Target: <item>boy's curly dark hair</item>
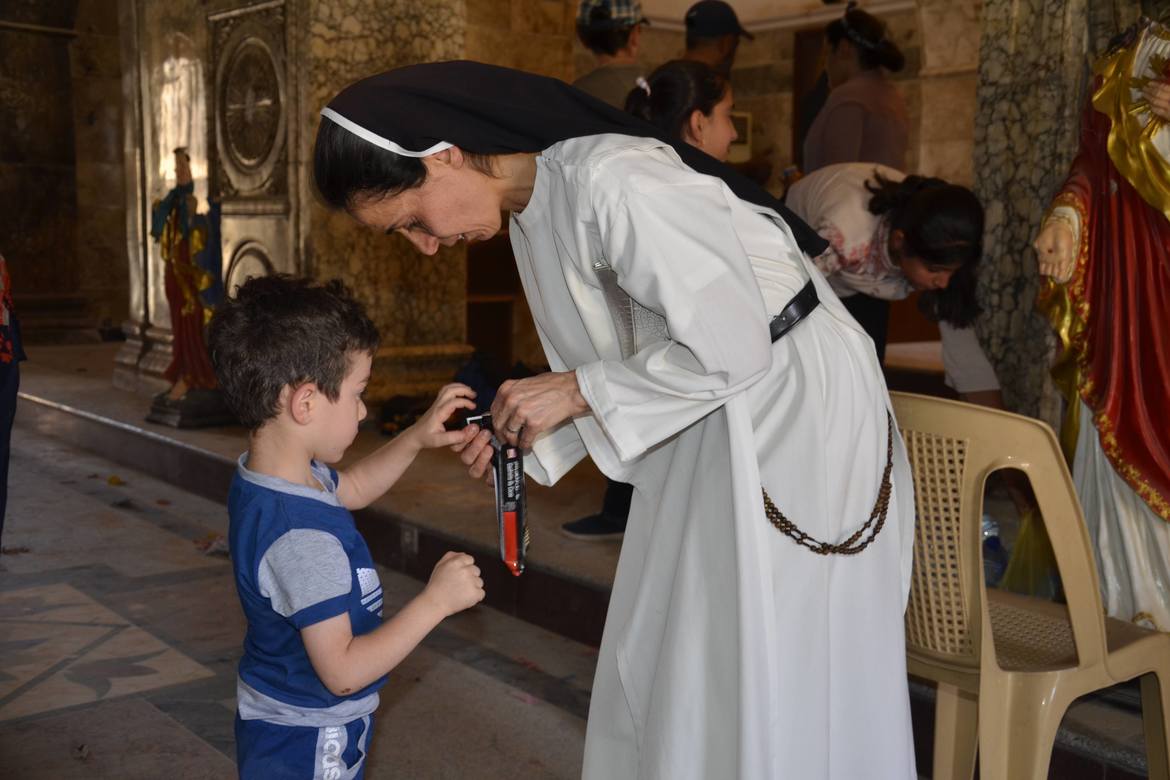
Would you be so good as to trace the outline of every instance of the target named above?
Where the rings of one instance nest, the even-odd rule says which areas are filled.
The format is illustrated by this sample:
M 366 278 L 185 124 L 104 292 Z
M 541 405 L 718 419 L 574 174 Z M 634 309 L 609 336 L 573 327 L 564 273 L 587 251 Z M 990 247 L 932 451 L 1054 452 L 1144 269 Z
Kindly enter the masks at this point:
M 279 414 L 279 399 L 283 386 L 314 382 L 330 401 L 337 401 L 353 352 L 373 353 L 378 347 L 378 332 L 362 306 L 339 279 L 319 284 L 310 279 L 281 274 L 250 279 L 237 288 L 235 296 L 218 306 L 209 326 L 209 345 L 212 363 L 228 404 L 243 425 L 254 431 Z

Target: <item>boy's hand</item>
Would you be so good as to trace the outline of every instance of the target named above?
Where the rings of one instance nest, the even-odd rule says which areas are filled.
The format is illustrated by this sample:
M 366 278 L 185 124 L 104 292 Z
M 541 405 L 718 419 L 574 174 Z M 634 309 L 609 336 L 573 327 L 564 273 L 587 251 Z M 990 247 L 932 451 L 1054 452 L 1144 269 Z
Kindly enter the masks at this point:
M 447 431 L 443 424 L 459 409 L 475 409 L 474 399 L 477 394 L 468 386 L 454 382 L 442 388 L 435 401 L 427 412 L 405 432 L 412 436 L 420 448 L 432 448 L 464 444 L 475 435 L 473 431 L 465 430 Z
M 476 479 L 483 479 L 489 484 L 495 484 L 491 471 L 494 448 L 491 443 L 492 439 L 492 430 L 482 429 L 477 425 L 471 424 L 464 431 L 469 435 L 466 440 L 452 446 L 452 450 L 460 454 L 461 461 L 469 467 L 469 474 Z
M 431 600 L 445 617 L 469 608 L 483 600 L 485 593 L 480 570 L 470 555 L 449 551 L 438 562 L 422 595 Z

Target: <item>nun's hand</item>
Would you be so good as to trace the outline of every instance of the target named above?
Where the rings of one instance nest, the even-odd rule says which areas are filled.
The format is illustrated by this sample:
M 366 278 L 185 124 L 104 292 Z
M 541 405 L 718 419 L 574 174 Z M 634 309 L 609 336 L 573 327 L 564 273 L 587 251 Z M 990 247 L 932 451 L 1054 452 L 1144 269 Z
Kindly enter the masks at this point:
M 575 372 L 550 372 L 518 380 L 509 380 L 501 385 L 491 408 L 493 424 L 497 438 L 524 449 L 530 449 L 537 436 L 576 415 L 588 412 L 589 408 L 579 389 Z

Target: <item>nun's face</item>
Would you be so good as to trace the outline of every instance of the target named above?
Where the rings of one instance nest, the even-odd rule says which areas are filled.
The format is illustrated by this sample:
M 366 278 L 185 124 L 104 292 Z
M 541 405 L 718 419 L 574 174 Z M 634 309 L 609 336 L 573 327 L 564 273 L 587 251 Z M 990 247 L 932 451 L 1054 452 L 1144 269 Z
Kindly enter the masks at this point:
M 433 256 L 441 246 L 453 246 L 459 241 L 483 241 L 495 235 L 501 228 L 502 197 L 495 180 L 471 166 L 457 149 L 450 149 L 423 159 L 428 174 L 422 185 L 382 199 L 362 202 L 352 209 L 353 217 L 367 226 L 387 233 L 398 232 L 410 240 L 421 253 Z

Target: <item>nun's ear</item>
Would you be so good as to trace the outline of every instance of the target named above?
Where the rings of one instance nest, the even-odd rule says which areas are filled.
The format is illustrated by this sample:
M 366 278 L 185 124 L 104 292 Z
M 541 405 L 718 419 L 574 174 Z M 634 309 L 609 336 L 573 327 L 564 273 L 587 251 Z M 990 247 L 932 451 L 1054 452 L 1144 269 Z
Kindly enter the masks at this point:
M 455 168 L 461 168 L 466 164 L 467 159 L 462 150 L 456 146 L 451 146 L 443 150 L 427 157 L 426 160 L 439 164 Z

